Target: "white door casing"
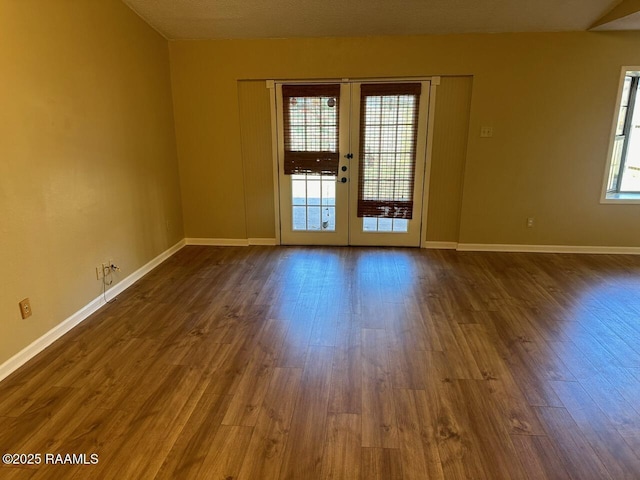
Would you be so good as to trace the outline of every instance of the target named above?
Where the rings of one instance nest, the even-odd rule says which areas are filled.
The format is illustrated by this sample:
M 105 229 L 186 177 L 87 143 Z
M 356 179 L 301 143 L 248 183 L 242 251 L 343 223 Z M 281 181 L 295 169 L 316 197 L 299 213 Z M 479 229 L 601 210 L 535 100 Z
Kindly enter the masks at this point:
M 428 153 L 429 103 L 432 86 L 429 79 L 317 82 L 312 84 L 340 84 L 338 142 L 339 162 L 337 176 L 310 174 L 284 174 L 285 137 L 282 86 L 310 82 L 273 82 L 272 96 L 276 126 L 272 130 L 275 137 L 274 181 L 277 179 L 276 203 L 279 213 L 276 223 L 280 244 L 338 245 L 421 246 L 424 195 L 425 173 Z M 408 126 L 391 124 L 368 126 L 361 130 L 361 88 L 363 84 L 370 90 L 378 85 L 405 84 L 420 85 L 420 93 L 416 107 L 415 169 L 413 175 L 412 210 L 410 219 L 392 218 L 358 217 L 358 194 L 361 183 L 361 159 L 374 166 L 380 157 L 402 159 L 407 155 L 395 152 L 405 143 L 401 134 L 393 134 L 393 130 L 399 131 Z M 368 104 L 362 116 L 375 116 L 375 105 L 385 101 L 385 115 L 390 118 L 396 111 L 398 119 L 403 115 L 398 105 L 407 105 L 406 97 L 393 94 L 378 97 L 367 97 Z M 391 133 L 392 149 L 382 156 L 377 152 L 361 152 L 361 131 L 370 136 Z M 371 191 L 371 184 L 380 191 L 394 192 L 392 172 L 401 167 L 387 165 L 386 173 L 369 185 L 366 190 Z M 323 98 L 319 108 L 317 99 L 307 104 L 303 110 L 317 112 L 320 107 L 331 118 L 331 99 Z M 314 117 L 306 131 L 319 131 L 323 121 Z M 300 112 L 302 107 L 296 103 L 307 99 L 286 99 L 294 105 L 287 107 Z M 366 166 L 362 174 L 370 180 L 372 168 Z M 402 179 L 395 185 L 408 183 Z

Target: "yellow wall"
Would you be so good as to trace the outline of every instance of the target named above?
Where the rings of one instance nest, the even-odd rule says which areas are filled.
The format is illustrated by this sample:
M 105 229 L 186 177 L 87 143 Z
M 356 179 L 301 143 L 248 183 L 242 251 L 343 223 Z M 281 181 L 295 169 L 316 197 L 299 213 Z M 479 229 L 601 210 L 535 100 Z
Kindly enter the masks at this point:
M 270 94 L 265 81 L 239 81 L 238 86 L 239 118 L 241 133 L 241 144 L 246 212 L 246 218 L 247 238 L 256 239 L 275 239 L 274 208 L 274 194 L 271 121 Z
M 432 128 L 433 142 L 430 178 L 426 241 L 439 242 L 458 242 L 464 177 L 464 169 L 466 158 L 470 108 L 473 79 L 469 76 L 441 77 L 440 84 L 437 88 L 434 121 Z
M 114 259 L 122 268 L 119 279 L 127 276 L 184 237 L 174 135 L 167 42 L 118 0 L 82 1 L 0 0 L 0 259 L 2 283 L 0 290 L 0 364 L 98 296 L 102 285 L 95 277 L 95 265 Z M 30 297 L 34 316 L 21 320 L 17 303 L 25 297 Z
M 254 79 L 373 77 L 428 75 L 473 76 L 468 138 L 459 225 L 459 241 L 465 243 L 640 246 L 640 225 L 637 205 L 600 205 L 599 200 L 621 64 L 640 64 L 640 32 L 578 33 L 463 35 L 396 37 L 183 41 L 170 41 L 171 69 L 186 232 L 187 237 L 247 238 L 237 80 Z M 478 137 L 482 125 L 493 126 L 493 138 Z M 526 218 L 532 216 L 537 220 L 534 228 L 526 228 Z M 428 240 L 449 240 L 428 233 Z

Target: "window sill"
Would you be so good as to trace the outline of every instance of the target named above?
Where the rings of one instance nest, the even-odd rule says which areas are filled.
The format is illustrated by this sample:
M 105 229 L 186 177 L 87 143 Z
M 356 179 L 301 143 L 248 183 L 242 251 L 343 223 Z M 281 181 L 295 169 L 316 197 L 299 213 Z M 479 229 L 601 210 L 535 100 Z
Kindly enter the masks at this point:
M 601 199 L 601 203 L 605 204 L 609 203 L 614 204 L 640 204 L 640 192 L 638 193 L 620 193 L 606 194 L 605 198 Z

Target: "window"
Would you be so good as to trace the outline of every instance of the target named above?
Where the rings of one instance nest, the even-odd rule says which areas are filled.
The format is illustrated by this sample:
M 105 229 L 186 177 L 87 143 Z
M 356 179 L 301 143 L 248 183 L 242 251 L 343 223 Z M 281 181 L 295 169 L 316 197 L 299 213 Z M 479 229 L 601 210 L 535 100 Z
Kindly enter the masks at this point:
M 339 120 L 339 103 L 340 85 L 287 85 L 283 86 L 285 144 L 284 159 L 285 174 L 289 175 L 298 174 L 337 175 L 339 161 L 338 142 Z
M 604 194 L 604 200 L 617 202 L 632 201 L 640 201 L 640 100 L 638 93 L 640 85 L 640 69 L 625 67 L 622 75 L 618 105 L 610 151 Z
M 286 85 L 282 86 L 284 127 L 284 174 L 290 175 L 292 192 L 292 231 L 321 231 L 334 232 L 336 228 L 335 216 L 336 202 L 335 196 L 336 178 L 339 162 L 339 120 L 340 84 L 325 85 Z
M 416 142 L 419 98 L 421 91 L 421 84 L 378 84 L 362 85 L 361 92 L 360 177 L 360 185 L 358 195 L 358 217 L 370 218 L 364 222 L 364 231 L 380 231 L 381 222 L 377 219 L 389 219 L 389 228 L 384 231 L 406 231 L 407 220 L 412 218 L 413 206 L 413 193 L 416 157 Z M 406 221 L 396 222 L 399 230 L 393 228 L 395 219 Z

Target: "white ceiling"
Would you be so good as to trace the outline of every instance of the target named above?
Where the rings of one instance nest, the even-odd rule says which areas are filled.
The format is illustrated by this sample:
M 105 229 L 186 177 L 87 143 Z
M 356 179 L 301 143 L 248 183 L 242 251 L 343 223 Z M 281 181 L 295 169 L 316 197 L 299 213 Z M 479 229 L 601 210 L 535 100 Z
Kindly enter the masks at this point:
M 619 4 L 622 0 L 122 0 L 167 39 L 246 38 L 431 34 L 487 32 L 584 31 Z M 637 21 L 624 29 L 637 29 L 640 25 Z

